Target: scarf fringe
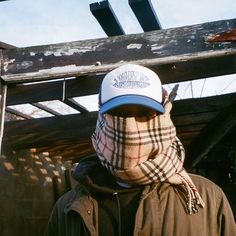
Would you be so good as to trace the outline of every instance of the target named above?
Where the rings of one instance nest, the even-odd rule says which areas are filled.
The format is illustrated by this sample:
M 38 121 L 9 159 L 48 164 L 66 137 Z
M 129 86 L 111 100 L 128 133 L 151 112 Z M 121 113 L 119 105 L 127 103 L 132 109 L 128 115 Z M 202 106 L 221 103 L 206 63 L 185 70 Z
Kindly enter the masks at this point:
M 177 174 L 177 175 L 180 179 L 181 185 L 178 186 L 181 188 L 181 186 L 185 193 L 186 201 L 186 210 L 189 215 L 191 215 L 196 213 L 199 211 L 197 206 L 204 208 L 205 206 L 205 204 L 196 188 L 194 184 L 189 176 L 185 170 L 182 174 L 180 173 Z

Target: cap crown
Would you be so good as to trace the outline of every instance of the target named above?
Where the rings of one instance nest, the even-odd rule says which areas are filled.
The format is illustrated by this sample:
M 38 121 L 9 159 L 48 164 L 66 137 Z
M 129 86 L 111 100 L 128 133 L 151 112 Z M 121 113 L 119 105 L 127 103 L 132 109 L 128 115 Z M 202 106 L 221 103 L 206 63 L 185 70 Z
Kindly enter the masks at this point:
M 157 102 L 159 105 L 162 101 L 162 85 L 160 80 L 156 73 L 149 69 L 145 67 L 139 65 L 131 64 L 127 64 L 117 68 L 110 72 L 105 76 L 101 86 L 100 95 L 100 102 L 101 108 L 105 103 L 111 102 L 109 110 L 121 105 L 133 104 L 140 105 L 145 105 L 149 106 L 149 104 L 144 104 L 139 102 L 140 98 L 154 100 L 151 102 Z M 121 97 L 127 97 L 126 101 Z M 117 101 L 115 102 L 112 105 L 112 101 Z M 136 96 L 139 99 L 135 100 Z M 128 99 L 132 97 L 134 99 Z

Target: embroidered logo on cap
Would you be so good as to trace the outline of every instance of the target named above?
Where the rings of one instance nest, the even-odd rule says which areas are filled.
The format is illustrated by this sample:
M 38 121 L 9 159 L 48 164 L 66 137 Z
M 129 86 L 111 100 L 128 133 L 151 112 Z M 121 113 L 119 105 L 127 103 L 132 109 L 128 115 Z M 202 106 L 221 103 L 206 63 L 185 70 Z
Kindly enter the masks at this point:
M 148 77 L 141 73 L 136 71 L 127 71 L 126 72 L 119 74 L 114 80 L 114 84 L 112 85 L 116 88 L 129 89 L 141 89 L 150 86 L 150 80 Z

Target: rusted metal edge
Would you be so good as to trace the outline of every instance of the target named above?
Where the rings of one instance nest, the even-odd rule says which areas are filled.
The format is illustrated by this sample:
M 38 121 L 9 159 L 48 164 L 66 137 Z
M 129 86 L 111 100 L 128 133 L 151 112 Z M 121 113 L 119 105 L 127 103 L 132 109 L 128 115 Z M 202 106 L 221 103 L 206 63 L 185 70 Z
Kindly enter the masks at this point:
M 232 42 L 236 41 L 236 28 L 231 29 L 226 31 L 220 32 L 216 34 L 211 35 L 206 38 L 206 41 L 210 43 L 227 42 Z

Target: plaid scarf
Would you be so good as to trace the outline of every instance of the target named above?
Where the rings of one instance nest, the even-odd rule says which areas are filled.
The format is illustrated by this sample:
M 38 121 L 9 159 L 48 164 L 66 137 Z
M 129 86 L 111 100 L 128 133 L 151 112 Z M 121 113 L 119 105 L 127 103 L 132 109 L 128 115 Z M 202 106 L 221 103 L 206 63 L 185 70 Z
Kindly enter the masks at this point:
M 155 182 L 168 182 L 171 184 L 176 185 L 183 190 L 187 205 L 187 212 L 190 214 L 197 212 L 197 205 L 204 207 L 204 203 L 201 198 L 193 182 L 183 167 L 183 163 L 185 156 L 184 147 L 176 135 L 176 130 L 170 117 L 170 111 L 173 105 L 166 99 L 164 103 L 165 113 L 161 115 L 157 115 L 153 117 L 130 117 L 126 118 L 105 114 L 103 115 L 99 114 L 96 129 L 92 136 L 93 145 L 101 162 L 116 178 L 128 183 L 139 185 L 149 184 Z

